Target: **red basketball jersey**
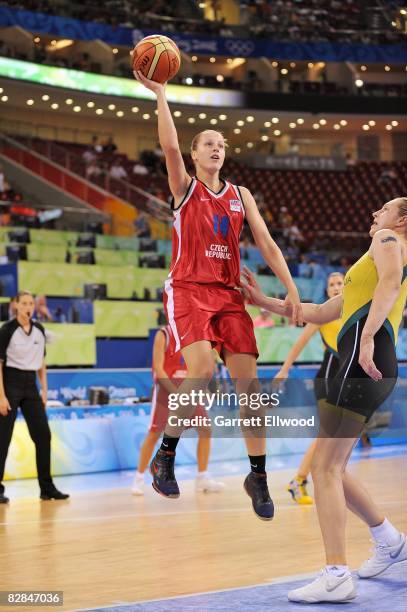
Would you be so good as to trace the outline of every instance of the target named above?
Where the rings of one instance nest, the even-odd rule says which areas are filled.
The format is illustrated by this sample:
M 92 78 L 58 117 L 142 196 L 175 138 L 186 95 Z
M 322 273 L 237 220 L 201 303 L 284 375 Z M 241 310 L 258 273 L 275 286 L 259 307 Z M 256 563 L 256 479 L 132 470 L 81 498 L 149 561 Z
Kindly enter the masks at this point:
M 174 338 L 170 326 L 168 325 L 160 329 L 164 333 L 166 340 L 165 345 L 164 366 L 164 370 L 170 379 L 177 378 L 185 378 L 187 371 L 187 366 L 180 351 L 172 353 L 174 349 Z M 154 381 L 158 380 L 154 371 L 153 373 Z
M 183 281 L 207 284 L 220 284 L 231 287 L 240 285 L 240 263 L 239 240 L 244 220 L 244 207 L 238 188 L 226 181 L 224 186 L 218 194 L 214 192 L 198 179 L 193 178 L 184 199 L 174 212 L 172 239 L 172 257 L 169 278 L 175 281 Z

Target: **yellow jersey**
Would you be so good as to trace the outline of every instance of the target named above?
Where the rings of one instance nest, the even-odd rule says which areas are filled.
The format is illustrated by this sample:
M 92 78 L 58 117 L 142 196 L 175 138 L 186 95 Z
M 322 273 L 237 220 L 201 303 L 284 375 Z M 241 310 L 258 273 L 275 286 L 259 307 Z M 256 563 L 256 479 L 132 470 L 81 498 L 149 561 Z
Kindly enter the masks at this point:
M 355 322 L 363 318 L 368 314 L 373 297 L 378 281 L 378 274 L 374 261 L 367 251 L 349 270 L 345 276 L 343 294 L 343 305 L 341 319 L 341 327 L 338 338 L 338 341 Z M 388 316 L 384 323 L 384 326 L 388 332 L 394 344 L 396 344 L 399 329 L 407 299 L 407 262 L 405 262 L 401 283 L 401 289 L 399 295 Z
M 339 332 L 341 328 L 341 319 L 337 319 L 328 323 L 326 323 L 320 326 L 319 331 L 323 342 L 327 350 L 337 356 L 337 341 Z

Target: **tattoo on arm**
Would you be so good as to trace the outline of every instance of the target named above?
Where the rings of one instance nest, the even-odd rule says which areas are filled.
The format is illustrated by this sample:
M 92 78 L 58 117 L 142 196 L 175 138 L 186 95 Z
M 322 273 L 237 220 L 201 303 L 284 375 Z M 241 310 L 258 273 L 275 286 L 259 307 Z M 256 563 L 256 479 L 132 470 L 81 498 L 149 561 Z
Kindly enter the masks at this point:
M 396 238 L 392 236 L 389 236 L 381 240 L 382 243 L 393 242 L 391 241 L 397 242 Z

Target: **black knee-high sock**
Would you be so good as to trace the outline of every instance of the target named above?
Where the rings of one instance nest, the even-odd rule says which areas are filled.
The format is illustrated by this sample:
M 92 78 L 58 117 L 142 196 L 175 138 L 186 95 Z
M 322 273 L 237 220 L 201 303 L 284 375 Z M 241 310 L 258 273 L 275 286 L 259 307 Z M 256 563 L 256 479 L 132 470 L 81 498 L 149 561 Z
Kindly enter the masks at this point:
M 162 441 L 162 443 L 160 449 L 164 451 L 168 451 L 173 452 L 175 453 L 177 445 L 180 439 L 179 437 L 171 437 L 164 434 Z
M 265 466 L 266 464 L 266 455 L 252 456 L 249 455 L 249 458 L 252 472 L 260 474 L 265 474 L 266 472 Z

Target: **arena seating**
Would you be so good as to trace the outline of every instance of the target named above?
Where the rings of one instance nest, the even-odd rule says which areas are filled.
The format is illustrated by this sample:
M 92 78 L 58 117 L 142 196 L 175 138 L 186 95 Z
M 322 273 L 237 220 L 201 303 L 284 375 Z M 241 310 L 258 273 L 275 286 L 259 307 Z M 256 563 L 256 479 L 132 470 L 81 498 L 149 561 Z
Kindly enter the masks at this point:
M 224 175 L 238 184 L 245 185 L 255 194 L 260 194 L 276 219 L 280 208 L 285 206 L 294 218 L 296 224 L 310 241 L 317 231 L 355 232 L 366 232 L 369 226 L 371 212 L 391 198 L 407 193 L 407 162 L 361 162 L 348 167 L 346 171 L 279 171 L 268 169 L 253 169 L 243 163 L 228 159 L 224 168 Z M 168 185 L 164 173 L 157 173 L 141 176 L 133 174 L 134 160 L 120 154 L 101 154 L 97 162 L 108 169 L 113 160 L 119 160 L 127 172 L 129 182 L 155 195 L 159 192 L 164 200 L 169 197 Z M 59 158 L 52 157 L 55 162 L 65 164 L 69 152 L 70 170 L 86 177 L 86 164 L 82 157 L 87 145 L 58 142 Z M 117 196 L 124 197 L 126 182 L 98 176 L 93 182 L 106 187 Z M 40 153 L 47 156 L 48 152 L 47 141 L 39 139 L 23 140 Z M 391 178 L 385 175 L 390 169 L 395 175 Z

